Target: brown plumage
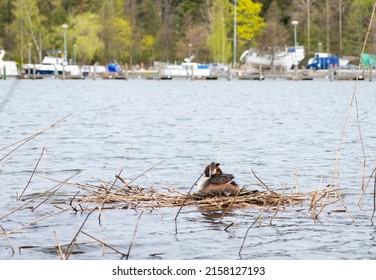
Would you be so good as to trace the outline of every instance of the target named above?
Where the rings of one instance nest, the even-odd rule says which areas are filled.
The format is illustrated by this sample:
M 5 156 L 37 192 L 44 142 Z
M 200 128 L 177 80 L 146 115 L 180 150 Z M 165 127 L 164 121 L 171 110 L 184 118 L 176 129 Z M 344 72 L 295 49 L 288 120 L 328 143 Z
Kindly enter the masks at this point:
M 226 195 L 224 196 L 236 195 L 240 190 L 237 184 L 233 180 L 235 175 L 225 173 L 224 174 L 219 166 L 219 162 L 218 164 L 213 162 L 206 167 L 204 172 L 205 178 L 199 183 L 197 187 L 200 194 L 216 195 Z

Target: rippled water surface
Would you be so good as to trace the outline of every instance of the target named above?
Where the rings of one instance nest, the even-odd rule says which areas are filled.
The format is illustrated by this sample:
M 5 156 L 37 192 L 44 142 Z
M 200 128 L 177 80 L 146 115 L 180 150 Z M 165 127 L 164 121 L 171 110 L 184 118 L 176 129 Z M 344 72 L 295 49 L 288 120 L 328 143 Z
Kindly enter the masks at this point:
M 70 244 L 89 212 L 66 211 L 29 225 L 33 221 L 59 211 L 59 206 L 46 202 L 32 212 L 30 206 L 10 213 L 25 202 L 15 201 L 27 184 L 42 152 L 46 150 L 25 193 L 25 197 L 44 191 L 80 172 L 69 181 L 83 183 L 114 180 L 120 169 L 124 178 L 131 179 L 143 174 L 135 183 L 139 185 L 159 187 L 169 185 L 187 193 L 209 161 L 218 160 L 225 171 L 234 174 L 238 183 L 251 189 L 265 190 L 251 170 L 268 186 L 277 191 L 307 193 L 329 184 L 354 87 L 354 81 L 331 82 L 326 80 L 302 81 L 269 80 L 263 81 L 197 81 L 179 80 L 165 81 L 143 80 L 37 80 L 33 81 L 8 79 L 0 82 L 0 214 L 0 259 L 60 259 L 56 244 Z M 362 183 L 363 163 L 366 159 L 365 180 L 367 184 L 375 164 L 376 146 L 375 111 L 376 99 L 374 82 L 360 81 L 343 136 L 339 165 L 339 179 L 334 181 L 339 187 L 349 214 L 340 201 L 323 210 L 316 222 L 312 220 L 308 201 L 301 206 L 288 207 L 278 212 L 265 210 L 258 222 L 251 227 L 262 211 L 258 208 L 235 209 L 228 211 L 221 222 L 222 211 L 207 211 L 194 207 L 184 207 L 177 220 L 177 234 L 174 221 L 178 208 L 162 208 L 142 211 L 126 209 L 104 210 L 100 217 L 96 211 L 88 219 L 82 230 L 122 252 L 127 252 L 133 238 L 130 259 L 372 259 L 376 257 L 376 228 L 370 221 L 373 209 L 373 177 L 359 206 Z M 120 255 L 108 248 L 104 249 L 87 236 L 79 234 L 71 259 L 120 259 Z M 9 154 L 17 145 L 9 146 L 44 129 L 65 116 L 66 121 L 36 137 Z M 59 192 L 68 194 L 67 201 L 74 195 L 63 187 Z M 148 172 L 142 173 L 160 161 L 164 161 Z

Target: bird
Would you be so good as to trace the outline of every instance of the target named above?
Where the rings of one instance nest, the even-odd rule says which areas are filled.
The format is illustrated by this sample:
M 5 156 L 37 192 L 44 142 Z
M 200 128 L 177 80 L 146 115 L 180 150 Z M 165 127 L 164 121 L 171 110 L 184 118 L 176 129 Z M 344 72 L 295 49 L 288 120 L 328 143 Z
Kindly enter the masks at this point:
M 240 190 L 239 186 L 232 180 L 235 178 L 233 174 L 223 173 L 220 167 L 219 168 L 219 163 L 212 162 L 206 166 L 204 172 L 205 178 L 200 181 L 197 186 L 198 194 L 203 195 L 219 195 L 232 196 L 238 194 Z

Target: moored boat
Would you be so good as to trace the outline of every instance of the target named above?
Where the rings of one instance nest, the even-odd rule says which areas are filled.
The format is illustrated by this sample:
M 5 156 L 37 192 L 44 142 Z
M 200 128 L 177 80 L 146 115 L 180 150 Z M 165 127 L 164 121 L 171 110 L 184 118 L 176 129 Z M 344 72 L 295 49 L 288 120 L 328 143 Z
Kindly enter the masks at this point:
M 274 67 L 279 68 L 291 69 L 294 65 L 298 65 L 305 57 L 304 48 L 303 46 L 297 46 L 296 48 L 292 47 L 291 48 L 287 48 L 283 51 L 274 51 L 270 53 L 265 53 L 261 52 L 251 49 L 245 51 L 240 57 L 240 61 L 245 63 L 247 65 L 255 67 L 261 67 L 265 69 L 270 69 Z
M 70 65 L 65 63 L 63 53 L 60 51 L 47 51 L 47 56 L 44 57 L 41 64 L 23 64 L 22 69 L 27 74 L 34 74 L 34 70 L 36 75 L 62 75 L 63 71 L 67 74 L 74 76 L 78 76 L 82 74 L 78 65 Z
M 17 65 L 18 64 L 14 61 L 4 61 L 3 58 L 4 57 L 6 53 L 4 49 L 0 49 L 0 76 L 17 76 L 19 73 Z

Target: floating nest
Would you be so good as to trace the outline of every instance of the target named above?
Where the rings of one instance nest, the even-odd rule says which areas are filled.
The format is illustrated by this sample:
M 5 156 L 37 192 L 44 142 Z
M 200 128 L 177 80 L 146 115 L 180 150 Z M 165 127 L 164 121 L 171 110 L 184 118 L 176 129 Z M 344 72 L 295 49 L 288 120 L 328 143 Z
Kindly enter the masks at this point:
M 157 188 L 151 187 L 130 186 L 126 184 L 122 186 L 100 185 L 90 185 L 76 184 L 80 191 L 70 199 L 70 205 L 76 210 L 89 209 L 102 205 L 100 209 L 123 209 L 150 208 L 148 209 L 173 207 L 194 206 L 202 208 L 213 209 L 256 207 L 260 207 L 275 208 L 283 206 L 290 206 L 300 204 L 308 199 L 308 195 L 298 194 L 280 194 L 270 190 L 262 191 L 242 189 L 236 196 L 224 196 L 204 195 L 197 193 L 184 193 L 171 186 Z

